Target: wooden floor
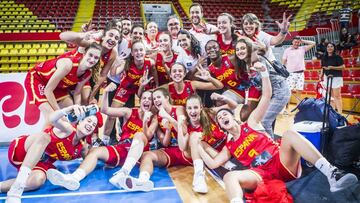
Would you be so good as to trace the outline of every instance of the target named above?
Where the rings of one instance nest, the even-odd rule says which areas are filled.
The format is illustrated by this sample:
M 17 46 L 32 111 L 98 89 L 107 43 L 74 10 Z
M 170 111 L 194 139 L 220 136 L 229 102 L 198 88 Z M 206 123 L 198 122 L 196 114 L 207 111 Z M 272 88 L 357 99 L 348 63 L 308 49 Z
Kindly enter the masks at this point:
M 185 167 L 178 166 L 180 167 L 173 167 L 168 169 L 169 173 L 173 180 L 179 194 L 183 201 L 187 203 L 189 202 L 194 203 L 203 203 L 208 202 L 210 203 L 215 202 L 213 203 L 229 202 L 226 196 L 224 189 L 207 173 L 206 173 L 209 192 L 207 194 L 203 195 L 193 192 L 192 188 L 193 172 L 193 168 L 189 166 Z M 280 114 L 277 118 L 275 129 L 275 134 L 280 135 L 285 131 L 291 128 L 294 118 L 294 113 L 290 113 L 290 115 L 284 115 Z M 355 122 L 355 119 L 351 116 L 348 117 L 349 122 Z M 290 106 L 290 110 L 295 106 Z

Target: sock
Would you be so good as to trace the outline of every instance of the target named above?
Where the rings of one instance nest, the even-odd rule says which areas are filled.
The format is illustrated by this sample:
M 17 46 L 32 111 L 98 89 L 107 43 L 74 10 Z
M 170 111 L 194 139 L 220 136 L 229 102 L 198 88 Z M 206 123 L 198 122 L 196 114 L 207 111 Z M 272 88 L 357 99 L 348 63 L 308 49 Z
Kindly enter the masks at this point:
M 204 165 L 203 160 L 199 159 L 195 159 L 197 160 L 193 160 L 194 170 L 194 174 L 196 174 L 203 171 Z
M 80 181 L 86 177 L 86 173 L 83 169 L 79 168 L 77 169 L 75 169 L 77 170 L 70 175 L 75 179 L 80 182 Z
M 331 173 L 334 169 L 335 167 L 330 164 L 323 156 L 322 158 L 318 159 L 315 163 L 315 167 L 326 176 L 327 176 L 328 180 L 331 176 Z
M 109 145 L 110 140 L 110 136 L 104 134 L 102 140 L 103 142 L 106 146 Z
M 150 178 L 150 174 L 146 171 L 141 171 L 139 176 L 139 180 L 143 181 L 144 182 L 149 180 Z
M 239 197 L 236 197 L 232 199 L 231 198 L 230 203 L 243 203 L 243 199 Z
M 16 182 L 20 183 L 21 186 L 25 186 L 26 184 L 26 182 L 31 172 L 31 169 L 30 168 L 25 166 L 21 166 L 18 174 L 15 181 Z
M 2 193 L 2 182 L 0 182 L 0 193 Z
M 123 165 L 122 170 L 123 170 L 128 174 L 129 174 L 135 165 L 137 161 L 135 158 L 131 157 L 128 156 L 125 161 Z

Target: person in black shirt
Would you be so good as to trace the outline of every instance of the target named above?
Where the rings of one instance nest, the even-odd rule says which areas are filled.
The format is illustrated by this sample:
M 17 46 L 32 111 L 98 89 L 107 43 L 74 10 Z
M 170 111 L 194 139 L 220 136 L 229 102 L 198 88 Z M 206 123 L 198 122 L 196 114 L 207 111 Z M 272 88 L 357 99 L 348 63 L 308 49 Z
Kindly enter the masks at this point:
M 316 47 L 316 51 L 315 56 L 316 54 L 317 59 L 321 59 L 324 55 L 326 51 L 326 47 L 329 41 L 327 40 L 329 39 L 323 38 L 322 37 L 320 42 Z
M 335 45 L 335 44 L 331 42 L 327 44 L 327 49 L 324 56 L 321 61 L 323 72 L 325 82 L 327 82 L 327 76 L 331 75 L 333 76 L 332 89 L 332 95 L 334 99 L 335 105 L 335 107 L 339 113 L 342 113 L 342 106 L 341 89 L 342 85 L 343 87 L 342 69 L 344 69 L 344 64 L 343 60 L 340 56 L 336 54 Z
M 351 49 L 352 47 L 357 45 L 357 43 L 354 36 L 349 33 L 347 28 L 343 28 L 341 29 L 340 38 L 340 42 L 337 47 L 339 51 L 341 51 L 345 49 Z

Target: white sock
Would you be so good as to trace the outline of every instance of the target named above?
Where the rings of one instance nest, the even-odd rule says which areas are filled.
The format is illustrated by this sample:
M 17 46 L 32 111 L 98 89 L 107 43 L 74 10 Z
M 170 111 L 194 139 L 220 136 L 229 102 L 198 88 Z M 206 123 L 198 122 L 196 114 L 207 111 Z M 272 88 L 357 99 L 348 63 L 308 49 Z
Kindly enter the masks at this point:
M 196 174 L 203 171 L 204 165 L 204 164 L 203 160 L 199 159 L 195 159 L 197 160 L 193 160 L 194 170 L 194 174 Z
M 84 170 L 80 168 L 77 168 L 79 169 L 75 169 L 77 170 L 70 175 L 75 179 L 80 182 L 80 181 L 86 177 L 86 173 L 85 170 Z
M 135 158 L 131 157 L 128 156 L 125 161 L 122 167 L 122 170 L 126 171 L 124 172 L 127 173 L 129 174 L 135 165 L 137 161 Z
M 18 174 L 15 181 L 16 182 L 20 183 L 21 186 L 25 186 L 26 184 L 26 182 L 31 172 L 31 169 L 30 168 L 25 166 L 21 166 Z
M 331 173 L 334 169 L 335 167 L 330 164 L 323 156 L 322 158 L 318 159 L 315 163 L 315 167 L 326 176 L 330 179 Z
M 139 180 L 143 181 L 144 182 L 149 180 L 150 178 L 150 174 L 146 171 L 141 171 L 139 176 Z
M 104 134 L 102 140 L 103 142 L 106 146 L 109 145 L 110 140 L 110 136 Z
M 236 197 L 232 199 L 231 198 L 230 203 L 243 203 L 243 199 L 239 197 Z

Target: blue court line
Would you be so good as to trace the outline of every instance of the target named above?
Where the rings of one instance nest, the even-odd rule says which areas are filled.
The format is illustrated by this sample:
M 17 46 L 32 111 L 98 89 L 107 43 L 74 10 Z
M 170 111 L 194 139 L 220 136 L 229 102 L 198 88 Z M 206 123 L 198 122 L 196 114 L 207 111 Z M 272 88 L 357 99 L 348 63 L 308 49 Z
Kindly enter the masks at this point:
M 89 195 L 104 194 L 124 193 L 134 193 L 134 192 L 123 190 L 109 190 L 107 191 L 101 191 L 83 192 L 64 193 L 52 194 L 33 195 L 25 195 L 21 197 L 22 199 L 29 198 L 41 198 L 54 197 L 73 196 Z M 152 192 L 153 191 L 157 191 L 170 190 L 176 190 L 176 187 L 174 186 L 170 186 L 172 187 L 163 187 L 153 188 Z M 0 197 L 0 200 L 4 200 L 7 198 L 5 197 Z

